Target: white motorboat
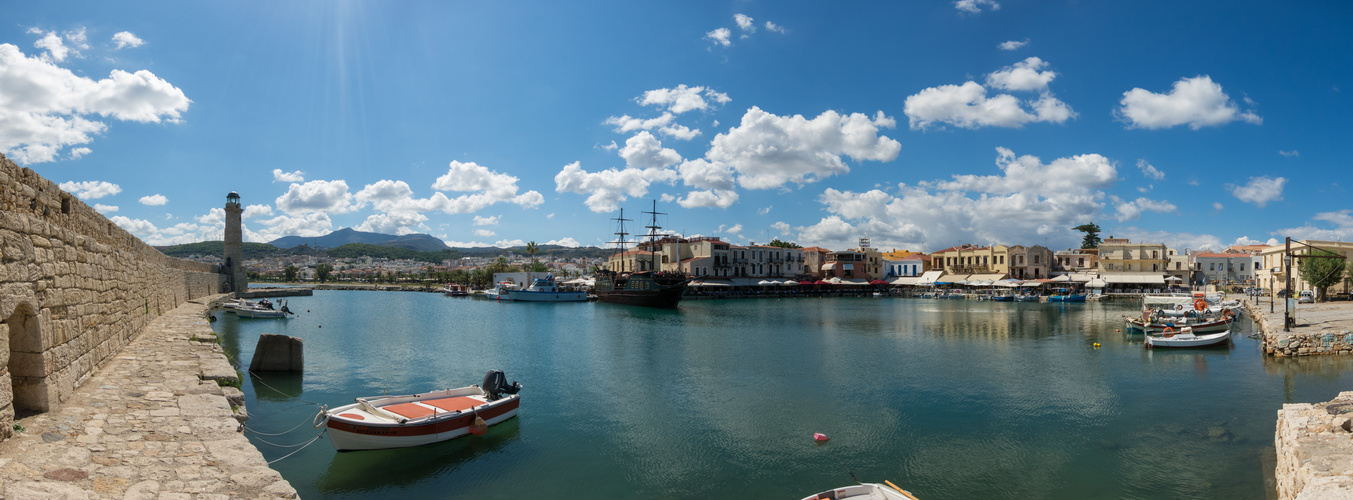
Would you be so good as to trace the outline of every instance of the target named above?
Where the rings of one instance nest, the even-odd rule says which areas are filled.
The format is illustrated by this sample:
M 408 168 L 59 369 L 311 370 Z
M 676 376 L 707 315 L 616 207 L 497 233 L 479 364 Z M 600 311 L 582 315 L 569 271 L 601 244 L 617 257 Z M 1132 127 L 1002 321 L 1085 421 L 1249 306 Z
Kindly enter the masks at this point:
M 497 300 L 507 300 L 527 302 L 579 302 L 588 301 L 587 292 L 576 290 L 560 288 L 551 274 L 543 278 L 534 279 L 526 288 L 503 288 Z
M 288 311 L 284 310 L 269 309 L 257 306 L 250 306 L 246 307 L 238 307 L 233 310 L 239 317 L 254 318 L 266 318 L 270 319 L 281 318 L 286 318 L 288 315 Z
M 1168 331 L 1159 336 L 1146 334 L 1144 347 L 1150 348 L 1155 347 L 1185 348 L 1190 347 L 1201 347 L 1219 344 L 1229 340 L 1230 330 L 1217 333 L 1203 334 L 1197 334 L 1189 327 L 1185 327 L 1177 333 L 1173 331 Z
M 806 497 L 802 500 L 919 500 L 915 496 L 885 480 L 887 486 L 875 483 L 867 483 L 837 488 Z
M 356 403 L 331 409 L 321 408 L 314 421 L 315 428 L 325 428 L 331 442 L 337 451 L 351 451 L 409 447 L 445 441 L 470 434 L 481 435 L 491 426 L 516 416 L 520 403 L 520 384 L 513 382 L 510 386 L 501 370 L 489 370 L 482 384 L 410 395 L 365 397 L 356 398 Z

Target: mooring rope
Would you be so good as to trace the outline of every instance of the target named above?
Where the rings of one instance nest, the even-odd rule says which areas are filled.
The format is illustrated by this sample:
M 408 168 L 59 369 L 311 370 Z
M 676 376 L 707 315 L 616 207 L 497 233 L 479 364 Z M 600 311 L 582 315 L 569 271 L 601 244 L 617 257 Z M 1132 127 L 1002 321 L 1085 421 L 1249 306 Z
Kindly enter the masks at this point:
M 297 396 L 293 396 L 283 391 L 273 387 L 265 382 L 255 373 L 250 370 L 248 372 L 252 380 L 257 382 L 272 390 L 277 393 L 287 397 L 291 399 L 295 399 L 304 403 L 312 405 L 319 405 L 322 403 L 313 402 L 301 399 Z
M 258 435 L 269 436 L 279 436 L 287 434 L 299 428 L 307 422 L 303 419 L 302 422 L 296 426 L 286 431 L 279 433 L 274 434 L 257 431 L 251 428 L 247 425 L 242 425 L 243 429 Z
M 321 432 L 308 442 L 307 442 L 302 445 L 296 450 L 286 455 L 276 459 L 266 462 L 270 465 L 274 463 L 287 458 L 301 451 L 318 440 L 323 436 L 326 431 L 321 429 Z

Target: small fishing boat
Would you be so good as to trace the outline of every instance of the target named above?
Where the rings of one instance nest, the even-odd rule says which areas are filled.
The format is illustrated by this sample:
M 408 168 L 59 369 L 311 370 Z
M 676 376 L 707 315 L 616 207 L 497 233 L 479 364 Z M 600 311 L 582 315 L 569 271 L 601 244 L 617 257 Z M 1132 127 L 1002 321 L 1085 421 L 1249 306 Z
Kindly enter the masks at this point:
M 894 485 L 886 480 L 887 486 L 875 483 L 865 483 L 833 489 L 806 497 L 802 500 L 919 500 L 914 495 Z
M 1168 331 L 1159 336 L 1149 334 L 1145 336 L 1144 347 L 1150 348 L 1155 347 L 1185 348 L 1190 347 L 1201 347 L 1219 344 L 1229 340 L 1230 330 L 1217 333 L 1203 334 L 1196 334 L 1192 328 L 1184 327 L 1178 332 Z
M 489 370 L 481 385 L 409 395 L 364 397 L 356 398 L 356 403 L 329 409 L 323 406 L 314 419 L 315 428 L 324 428 L 336 451 L 352 451 L 410 447 L 439 442 L 470 434 L 482 435 L 488 428 L 516 416 L 519 406 L 521 385 L 515 382 L 508 385 L 502 370 Z
M 250 318 L 260 318 L 269 319 L 284 318 L 288 317 L 288 311 L 283 310 L 269 309 L 256 306 L 250 307 L 238 307 L 233 310 L 239 317 Z
M 1029 293 L 1021 293 L 1014 296 L 1014 301 L 1021 302 L 1035 302 L 1039 301 L 1039 297 L 1037 294 Z
M 1087 297 L 1086 293 L 1076 293 L 1070 289 L 1056 289 L 1049 297 L 1049 302 L 1085 302 Z
M 460 297 L 464 297 L 469 295 L 469 291 L 463 285 L 455 283 L 448 283 L 442 288 L 442 292 L 447 296 Z

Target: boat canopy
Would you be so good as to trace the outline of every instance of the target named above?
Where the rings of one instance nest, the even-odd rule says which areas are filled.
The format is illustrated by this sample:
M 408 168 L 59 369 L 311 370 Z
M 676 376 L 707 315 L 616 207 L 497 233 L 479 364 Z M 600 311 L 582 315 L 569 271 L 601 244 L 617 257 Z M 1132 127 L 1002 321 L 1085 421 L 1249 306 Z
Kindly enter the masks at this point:
M 1104 281 L 1109 284 L 1156 284 L 1163 285 L 1165 282 L 1163 275 L 1159 273 L 1123 273 L 1119 274 L 1107 274 L 1103 275 Z
M 994 282 L 1005 278 L 1006 274 L 1002 273 L 987 273 L 985 274 L 976 274 L 970 275 L 967 279 L 970 283 L 975 281 L 988 282 Z

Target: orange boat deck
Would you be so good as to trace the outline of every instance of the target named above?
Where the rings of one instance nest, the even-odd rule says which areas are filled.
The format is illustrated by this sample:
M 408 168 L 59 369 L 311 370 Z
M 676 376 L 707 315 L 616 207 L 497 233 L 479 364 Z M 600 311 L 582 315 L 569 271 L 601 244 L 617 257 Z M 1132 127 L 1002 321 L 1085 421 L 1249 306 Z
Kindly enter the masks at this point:
M 439 410 L 443 412 L 454 412 L 466 410 L 473 407 L 487 404 L 486 402 L 469 396 L 464 396 L 404 403 L 380 407 L 381 409 L 409 419 L 416 419 L 432 415 Z

